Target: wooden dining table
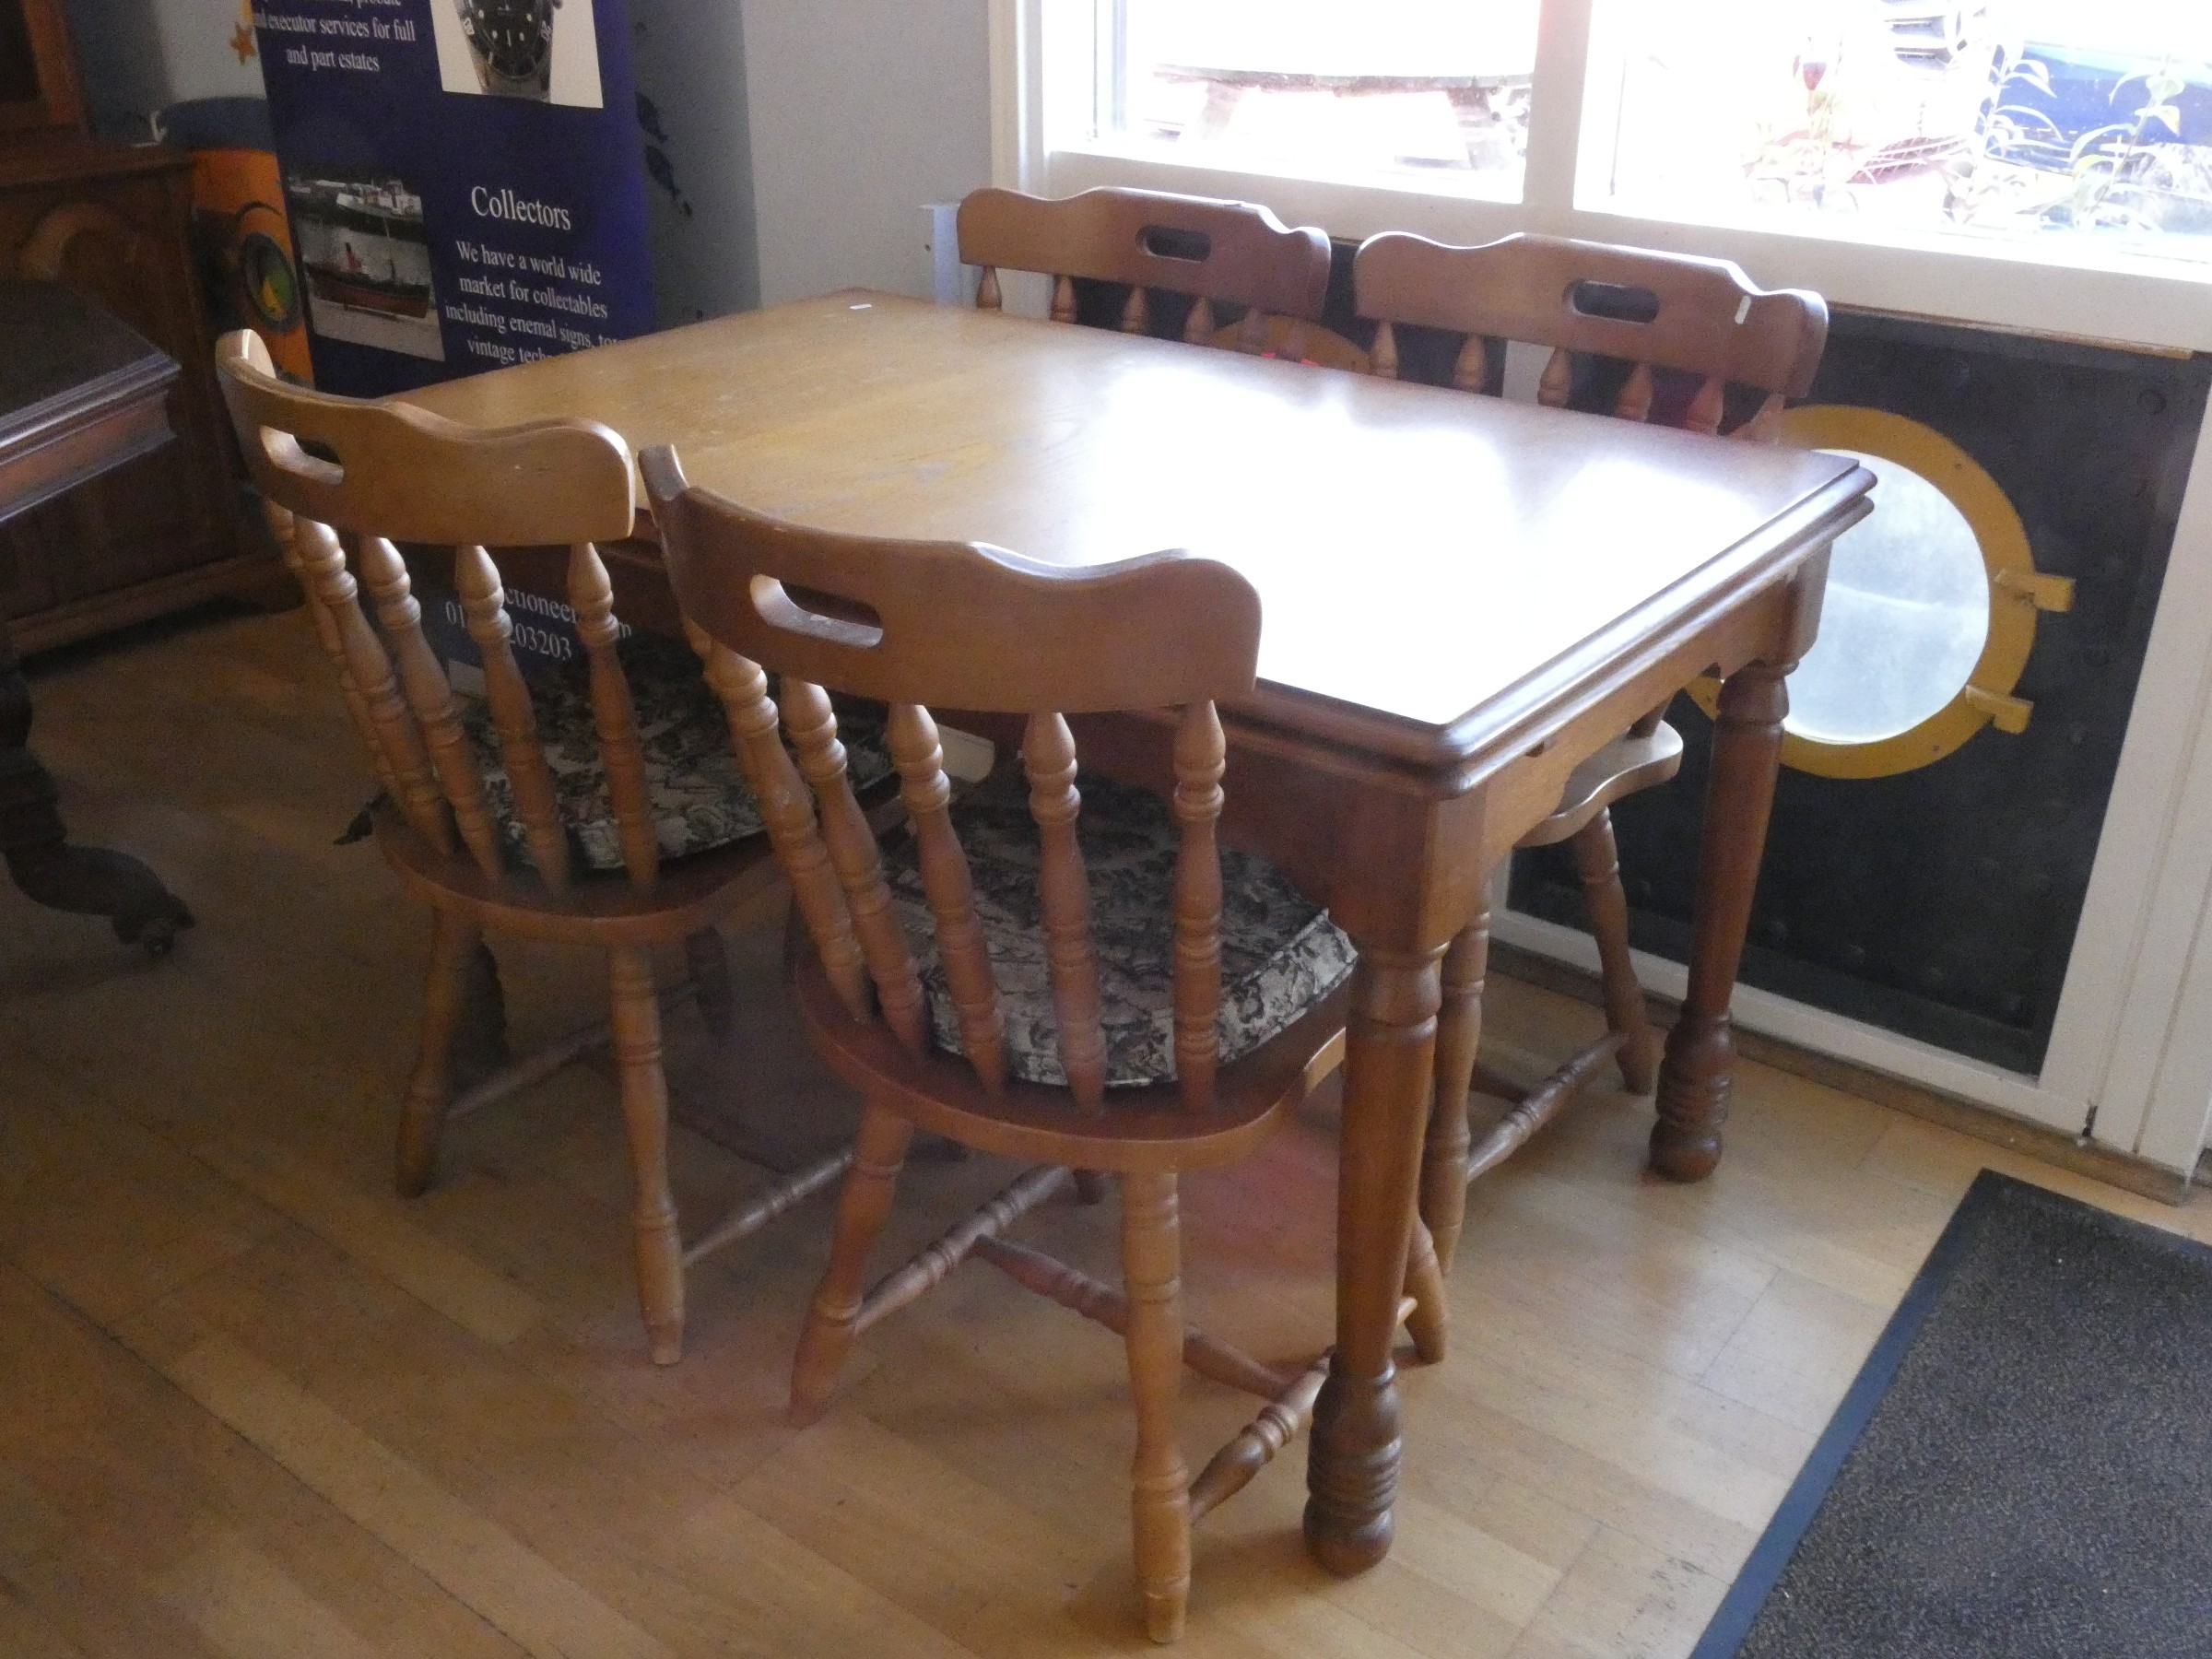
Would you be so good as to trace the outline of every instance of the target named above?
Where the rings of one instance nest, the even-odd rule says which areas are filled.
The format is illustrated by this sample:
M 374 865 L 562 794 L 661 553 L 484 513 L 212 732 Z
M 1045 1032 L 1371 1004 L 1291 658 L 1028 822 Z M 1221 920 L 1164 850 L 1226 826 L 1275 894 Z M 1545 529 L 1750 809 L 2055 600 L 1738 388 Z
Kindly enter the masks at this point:
M 1776 773 L 1787 675 L 1815 638 L 1830 542 L 1869 510 L 1870 473 L 1839 455 L 1761 446 L 1138 336 L 850 290 L 444 383 L 407 400 L 471 426 L 567 415 L 603 421 L 637 447 L 673 443 L 691 481 L 765 513 L 842 533 L 983 542 L 1065 566 L 1180 547 L 1235 565 L 1260 592 L 1265 624 L 1256 689 L 1221 712 L 1230 744 L 1224 835 L 1271 860 L 1347 930 L 1360 953 L 1346 1039 L 1338 1202 L 1335 1347 L 1311 1436 L 1305 1535 L 1323 1565 L 1348 1574 L 1388 1551 L 1402 1444 L 1393 1353 L 1431 1089 L 1443 957 L 1517 841 L 1555 807 L 1571 769 L 1700 674 L 1722 678 L 1688 994 L 1665 1049 L 1651 1159 L 1663 1175 L 1701 1179 L 1718 1161 L 1733 1060 L 1728 1015 Z M 1133 718 L 1082 733 L 1085 763 L 1155 784 L 1167 776 L 1166 724 Z M 618 606 L 633 624 L 669 627 L 673 606 L 641 524 L 641 543 L 615 551 Z

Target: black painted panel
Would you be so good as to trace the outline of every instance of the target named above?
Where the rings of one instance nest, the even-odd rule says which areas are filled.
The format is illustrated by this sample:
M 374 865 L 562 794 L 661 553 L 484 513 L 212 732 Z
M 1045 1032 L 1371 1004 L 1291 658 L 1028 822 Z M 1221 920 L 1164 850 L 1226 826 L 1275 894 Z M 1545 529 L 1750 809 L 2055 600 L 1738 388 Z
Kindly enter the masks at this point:
M 2075 608 L 2043 615 L 2018 693 L 2036 705 L 2028 731 L 2014 736 L 1987 726 L 1950 757 L 1913 772 L 1867 782 L 1783 772 L 1743 976 L 1745 982 L 2013 1070 L 2035 1073 L 2044 1059 L 2212 373 L 2212 358 L 2172 359 L 1839 311 L 1812 402 L 1860 405 L 1903 414 L 1942 431 L 1990 472 L 2022 514 L 2038 569 L 2076 580 Z M 1623 804 L 1616 813 L 1638 946 L 1680 960 L 1686 954 L 1710 724 L 1685 696 L 1670 713 L 1688 744 L 1681 779 Z M 1580 896 L 1564 847 L 1516 858 L 1513 907 L 1580 926 Z

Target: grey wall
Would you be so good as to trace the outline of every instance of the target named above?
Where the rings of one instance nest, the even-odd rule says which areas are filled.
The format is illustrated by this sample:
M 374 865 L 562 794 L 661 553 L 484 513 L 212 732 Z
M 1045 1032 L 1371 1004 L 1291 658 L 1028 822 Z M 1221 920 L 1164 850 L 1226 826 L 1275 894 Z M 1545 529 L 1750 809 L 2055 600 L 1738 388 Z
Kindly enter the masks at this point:
M 932 287 L 924 204 L 956 199 L 990 180 L 990 120 L 986 0 L 743 0 L 760 299 L 766 304 L 854 284 L 928 297 Z
M 629 0 L 636 72 L 647 153 L 649 219 L 659 323 L 671 326 L 759 305 L 760 292 L 745 34 L 736 0 Z

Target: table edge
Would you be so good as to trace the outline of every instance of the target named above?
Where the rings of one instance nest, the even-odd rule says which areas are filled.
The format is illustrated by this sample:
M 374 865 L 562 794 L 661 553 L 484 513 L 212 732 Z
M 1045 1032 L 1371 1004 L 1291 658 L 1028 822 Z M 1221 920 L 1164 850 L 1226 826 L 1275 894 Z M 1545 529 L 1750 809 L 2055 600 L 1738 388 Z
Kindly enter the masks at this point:
M 1356 754 L 1405 763 L 1427 772 L 1451 772 L 1463 787 L 1479 782 L 1579 710 L 1632 677 L 1646 661 L 1712 624 L 1746 597 L 1775 582 L 1870 512 L 1874 475 L 1863 466 L 1853 466 L 1579 644 L 1515 681 L 1484 704 L 1441 726 L 1418 723 L 1321 695 L 1262 682 L 1252 697 L 1224 705 L 1223 713 L 1239 724 L 1268 728 L 1307 742 L 1318 739 Z
M 0 447 L 21 445 L 31 450 L 68 434 L 76 425 L 88 424 L 109 409 L 167 387 L 182 374 L 181 366 L 168 354 L 149 346 L 145 356 L 87 381 L 79 382 L 0 417 Z

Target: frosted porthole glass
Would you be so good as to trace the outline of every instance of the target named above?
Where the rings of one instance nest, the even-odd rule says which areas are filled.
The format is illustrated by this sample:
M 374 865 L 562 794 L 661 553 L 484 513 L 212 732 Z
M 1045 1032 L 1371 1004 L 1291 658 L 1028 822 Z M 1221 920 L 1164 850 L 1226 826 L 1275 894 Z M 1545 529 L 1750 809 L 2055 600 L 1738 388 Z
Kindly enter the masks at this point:
M 1979 545 L 1968 520 L 1928 479 L 1893 461 L 1837 448 L 1876 475 L 1872 514 L 1841 536 L 1834 546 L 1817 643 L 1790 678 L 1787 730 L 1813 741 L 1839 745 L 1867 744 L 1908 731 L 1945 708 L 1967 683 L 1985 644 L 1991 589 Z

